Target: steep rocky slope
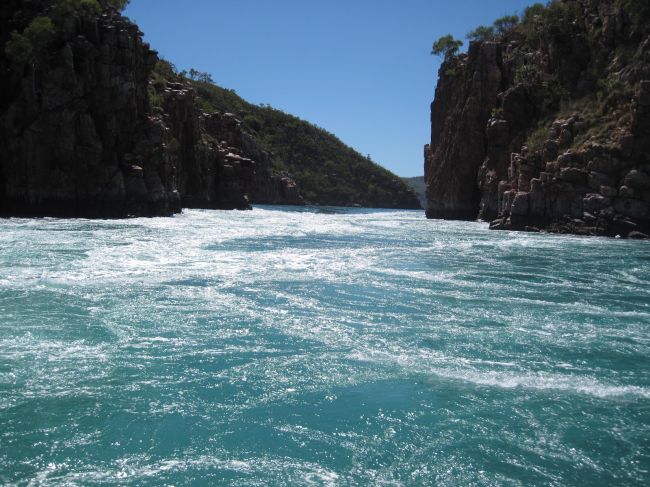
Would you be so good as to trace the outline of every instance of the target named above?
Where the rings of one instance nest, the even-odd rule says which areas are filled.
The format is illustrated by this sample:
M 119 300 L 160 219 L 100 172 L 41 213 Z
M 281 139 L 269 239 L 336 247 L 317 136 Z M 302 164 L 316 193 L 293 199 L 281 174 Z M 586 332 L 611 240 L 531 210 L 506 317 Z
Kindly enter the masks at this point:
M 292 127 L 280 127 L 289 117 L 271 122 L 264 131 L 230 113 L 241 106 L 253 107 L 242 100 L 231 107 L 217 103 L 219 88 L 175 75 L 166 79 L 156 70 L 163 63 L 144 41 L 138 28 L 111 6 L 126 3 L 119 0 L 7 0 L 0 4 L 0 195 L 0 215 L 112 217 L 172 215 L 185 207 L 229 209 L 249 209 L 251 203 L 304 204 L 300 191 L 289 170 L 296 171 L 311 197 L 315 192 L 299 166 L 285 152 L 300 152 L 304 141 L 285 137 L 286 147 L 267 143 L 266 135 L 282 130 L 293 136 Z M 312 168 L 321 182 L 342 179 L 353 191 L 310 198 L 310 202 L 324 204 L 356 204 L 374 206 L 417 207 L 414 195 L 393 175 L 375 165 L 337 161 L 338 168 L 359 169 L 353 178 L 343 171 L 327 171 L 325 167 Z M 340 157 L 346 150 L 358 159 L 365 159 L 341 144 L 333 153 L 318 147 L 307 162 L 318 165 L 323 157 Z M 279 148 L 281 161 L 270 152 Z M 376 181 L 375 195 L 367 185 Z M 275 115 L 271 108 L 255 108 Z
M 303 200 L 294 181 L 287 175 L 279 175 L 272 171 L 272 163 L 269 153 L 263 150 L 250 134 L 243 130 L 241 121 L 230 113 L 223 113 L 212 110 L 205 111 L 200 108 L 200 101 L 191 83 L 162 81 L 154 76 L 154 81 L 150 86 L 150 99 L 157 100 L 158 106 L 152 106 L 152 111 L 169 130 L 164 144 L 165 150 L 173 159 L 178 171 L 176 183 L 182 200 L 182 206 L 190 208 L 206 208 L 237 209 L 248 208 L 251 203 L 284 204 L 303 205 Z
M 212 83 L 194 80 L 190 81 L 196 90 L 202 105 L 207 110 L 216 110 L 233 113 L 242 120 L 243 128 L 272 156 L 270 162 L 272 172 L 281 175 L 292 175 L 307 203 L 325 205 L 352 206 L 415 209 L 420 208 L 416 193 L 396 175 L 346 145 L 334 135 L 306 121 L 268 106 L 261 106 L 248 103 L 231 90 L 224 89 Z
M 106 217 L 170 215 L 185 206 L 212 208 L 249 208 L 249 197 L 257 176 L 255 162 L 240 155 L 243 138 L 238 122 L 224 115 L 202 113 L 192 88 L 182 85 L 169 86 L 162 95 L 164 110 L 156 112 L 150 108 L 148 87 L 157 56 L 142 39 L 139 29 L 104 2 L 80 1 L 11 0 L 0 5 L 0 23 L 2 35 L 0 93 L 0 213 L 7 215 L 40 215 Z
M 174 167 L 162 148 L 163 127 L 148 117 L 147 90 L 148 77 L 157 57 L 142 40 L 137 28 L 113 11 L 98 15 L 84 10 L 77 12 L 55 7 L 51 2 L 25 2 L 11 0 L 0 5 L 0 21 L 3 47 L 0 51 L 0 152 L 0 211 L 5 214 L 120 216 L 128 214 L 167 214 L 180 209 L 180 199 L 174 185 Z M 28 28 L 40 32 L 27 37 Z M 19 49 L 25 38 L 28 49 Z
M 596 235 L 643 237 L 650 229 L 650 3 L 639 0 L 564 0 L 529 8 L 521 21 L 506 32 L 471 42 L 467 53 L 448 56 L 442 66 L 432 108 L 432 137 L 425 149 L 425 175 L 427 186 L 427 216 L 434 218 L 482 219 L 492 221 L 491 229 L 537 230 Z

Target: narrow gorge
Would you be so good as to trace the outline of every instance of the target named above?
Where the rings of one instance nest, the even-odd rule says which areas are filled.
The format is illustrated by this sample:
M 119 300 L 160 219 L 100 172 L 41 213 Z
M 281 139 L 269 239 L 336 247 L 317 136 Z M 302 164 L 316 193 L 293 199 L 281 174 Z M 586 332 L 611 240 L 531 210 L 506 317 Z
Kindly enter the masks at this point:
M 305 201 L 298 183 L 261 141 L 264 134 L 255 134 L 226 106 L 214 111 L 190 79 L 174 75 L 172 79 L 161 79 L 155 72 L 163 62 L 143 39 L 143 33 L 108 0 L 36 0 L 32 1 L 8 0 L 0 5 L 0 156 L 0 216 L 37 216 L 118 218 L 132 216 L 169 216 L 184 208 L 249 209 L 252 203 L 300 205 L 307 203 L 419 208 L 416 196 L 396 176 L 364 158 L 332 136 L 334 158 L 343 153 L 360 178 L 333 195 L 317 195 Z M 380 192 L 363 200 L 356 196 L 364 191 L 356 186 L 374 181 Z M 321 179 L 334 178 L 318 165 L 313 169 Z

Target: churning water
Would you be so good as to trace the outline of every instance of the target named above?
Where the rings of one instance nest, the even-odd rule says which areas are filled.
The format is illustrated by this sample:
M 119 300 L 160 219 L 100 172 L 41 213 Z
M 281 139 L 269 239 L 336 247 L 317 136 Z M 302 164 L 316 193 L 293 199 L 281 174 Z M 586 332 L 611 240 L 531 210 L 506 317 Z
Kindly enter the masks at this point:
M 250 212 L 187 211 L 177 218 L 116 221 L 10 219 L 0 223 L 0 484 L 39 485 L 523 485 L 647 485 L 650 481 L 650 244 L 639 242 L 488 231 L 484 224 L 426 221 L 422 212 L 283 209 L 267 206 Z

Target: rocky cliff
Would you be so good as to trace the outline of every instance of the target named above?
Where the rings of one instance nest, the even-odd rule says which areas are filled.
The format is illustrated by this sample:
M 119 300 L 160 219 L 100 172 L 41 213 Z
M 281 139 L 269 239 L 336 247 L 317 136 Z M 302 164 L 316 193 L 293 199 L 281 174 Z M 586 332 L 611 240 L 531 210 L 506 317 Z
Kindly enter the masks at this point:
M 530 7 L 519 22 L 507 31 L 472 42 L 467 53 L 448 56 L 441 68 L 432 111 L 432 140 L 425 148 L 425 175 L 427 186 L 427 217 L 489 220 L 493 229 L 533 230 L 598 235 L 641 237 L 650 232 L 650 4 L 639 0 L 568 0 Z
M 257 190 L 253 194 L 253 202 L 274 202 L 278 197 L 277 186 L 281 186 L 280 197 L 292 189 L 285 184 L 290 173 L 308 204 L 389 208 L 420 209 L 418 197 L 411 188 L 397 176 L 346 145 L 334 135 L 306 121 L 268 106 L 254 105 L 243 100 L 232 90 L 221 88 L 210 81 L 183 79 L 195 87 L 202 105 L 207 109 L 234 113 L 242 122 L 243 129 L 269 157 L 258 158 L 273 176 L 269 183 L 257 184 L 257 189 L 264 189 L 265 194 L 258 194 Z M 170 65 L 166 73 L 161 73 L 167 78 L 182 78 Z M 271 190 L 271 198 L 267 197 L 268 192 L 265 188 Z
M 108 217 L 171 215 L 184 207 L 221 208 L 249 208 L 253 194 L 268 202 L 299 203 L 301 199 L 292 180 L 269 173 L 266 154 L 241 130 L 241 124 L 232 115 L 201 112 L 193 88 L 183 84 L 169 84 L 157 87 L 160 106 L 151 107 L 151 75 L 159 58 L 144 41 L 138 28 L 103 1 L 41 0 L 6 0 L 0 6 L 0 195 L 0 214 Z
M 163 126 L 168 128 L 168 135 L 163 138 L 165 149 L 177 170 L 177 185 L 183 207 L 193 208 L 240 209 L 248 208 L 250 203 L 267 204 L 287 204 L 300 205 L 304 204 L 295 182 L 287 175 L 279 175 L 272 171 L 271 155 L 262 149 L 253 137 L 243 129 L 241 121 L 232 114 L 213 111 L 206 112 L 199 108 L 199 101 L 192 84 L 165 80 L 152 85 L 156 99 L 161 100 L 161 107 L 154 107 L 154 112 L 158 113 Z

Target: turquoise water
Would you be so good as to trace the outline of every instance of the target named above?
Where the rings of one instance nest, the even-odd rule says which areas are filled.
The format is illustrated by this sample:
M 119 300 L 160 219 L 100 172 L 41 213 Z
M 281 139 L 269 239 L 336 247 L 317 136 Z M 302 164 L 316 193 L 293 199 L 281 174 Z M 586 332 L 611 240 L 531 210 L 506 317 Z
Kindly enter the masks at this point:
M 422 212 L 284 210 L 268 206 L 249 212 L 188 211 L 176 218 L 112 221 L 11 219 L 0 222 L 0 484 L 37 485 L 496 485 L 648 485 L 650 481 L 650 244 L 644 242 L 492 232 L 484 224 L 426 221 Z

